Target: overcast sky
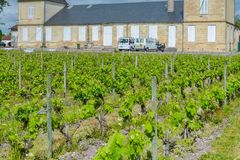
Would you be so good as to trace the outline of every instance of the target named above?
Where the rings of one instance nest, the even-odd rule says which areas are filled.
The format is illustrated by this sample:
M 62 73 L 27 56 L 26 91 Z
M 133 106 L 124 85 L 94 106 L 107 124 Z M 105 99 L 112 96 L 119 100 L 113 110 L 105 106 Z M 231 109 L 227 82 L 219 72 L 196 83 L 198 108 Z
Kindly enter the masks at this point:
M 11 6 L 4 8 L 4 12 L 0 14 L 0 23 L 6 23 L 4 24 L 6 25 L 2 25 L 0 24 L 0 29 L 1 29 L 6 33 L 10 31 L 7 29 L 16 24 L 17 24 L 17 17 L 18 13 L 17 4 L 17 0 L 8 0 Z M 69 3 L 74 5 L 75 4 L 86 4 L 103 3 L 112 3 L 129 2 L 147 1 L 163 1 L 161 0 L 68 0 Z M 236 14 L 240 15 L 240 4 L 239 0 L 235 0 L 236 2 Z

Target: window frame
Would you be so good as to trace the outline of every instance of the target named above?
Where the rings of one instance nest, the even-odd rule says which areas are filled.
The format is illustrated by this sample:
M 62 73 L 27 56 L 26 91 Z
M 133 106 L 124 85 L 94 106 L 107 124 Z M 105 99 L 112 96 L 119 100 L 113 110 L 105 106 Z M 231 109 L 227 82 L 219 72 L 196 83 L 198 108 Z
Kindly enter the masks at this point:
M 34 5 L 33 7 L 32 5 L 28 7 L 28 19 L 34 19 Z
M 199 1 L 200 3 L 200 15 L 207 15 L 209 11 L 209 4 L 208 0 L 201 0 Z

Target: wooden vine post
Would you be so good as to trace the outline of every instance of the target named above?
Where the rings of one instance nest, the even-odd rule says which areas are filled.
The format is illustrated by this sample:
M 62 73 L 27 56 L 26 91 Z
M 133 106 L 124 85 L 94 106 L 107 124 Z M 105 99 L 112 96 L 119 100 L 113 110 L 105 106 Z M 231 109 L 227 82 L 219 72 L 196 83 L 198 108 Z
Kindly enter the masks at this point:
M 112 75 L 113 85 L 115 82 L 115 62 L 112 62 Z M 115 88 L 113 86 L 112 97 L 113 95 L 112 99 L 114 103 L 115 100 Z
M 171 75 L 173 75 L 174 67 L 174 57 L 172 55 L 171 62 Z
M 48 158 L 52 158 L 52 123 L 51 108 L 51 75 L 49 74 L 47 78 L 47 96 L 46 94 L 47 98 L 47 136 L 48 138 L 47 137 L 48 145 Z
M 21 83 L 22 80 L 21 77 L 21 70 L 22 66 L 21 65 L 21 61 L 19 61 L 19 68 L 18 73 L 18 77 L 19 81 L 18 79 L 19 87 L 19 89 L 23 88 L 21 86 L 22 81 Z
M 224 88 L 225 96 L 227 93 L 227 64 L 225 61 L 224 66 Z M 226 95 L 224 101 L 224 106 L 228 105 L 227 104 L 227 97 Z
M 168 83 L 168 61 L 166 61 L 165 68 L 165 77 L 167 85 L 166 99 L 166 103 L 170 102 L 169 101 L 169 97 L 168 86 L 169 81 Z
M 138 56 L 136 54 L 135 63 L 135 68 L 138 68 Z
M 158 141 L 157 132 L 157 125 L 158 121 L 157 106 L 157 100 L 156 96 L 157 97 L 156 93 L 157 91 L 156 87 L 157 85 L 157 81 L 156 77 L 152 77 L 152 109 L 153 109 L 155 114 L 154 115 L 154 135 L 152 144 L 153 148 L 152 154 L 153 156 L 152 155 L 152 160 L 156 160 L 158 159 L 157 156 L 158 152 L 157 139 Z
M 41 51 L 41 68 L 43 71 L 43 53 Z
M 67 70 L 66 61 L 64 61 L 64 72 L 63 70 L 64 74 L 64 100 L 66 105 L 66 97 L 67 87 L 67 83 L 66 85 L 67 81 Z
M 208 60 L 208 71 L 212 70 L 211 69 L 210 59 L 210 57 Z M 212 84 L 211 83 L 211 80 L 209 76 L 208 81 L 208 85 Z
M 71 60 L 71 70 L 74 70 L 74 57 L 72 57 Z
M 104 69 L 104 58 L 102 56 L 102 69 Z

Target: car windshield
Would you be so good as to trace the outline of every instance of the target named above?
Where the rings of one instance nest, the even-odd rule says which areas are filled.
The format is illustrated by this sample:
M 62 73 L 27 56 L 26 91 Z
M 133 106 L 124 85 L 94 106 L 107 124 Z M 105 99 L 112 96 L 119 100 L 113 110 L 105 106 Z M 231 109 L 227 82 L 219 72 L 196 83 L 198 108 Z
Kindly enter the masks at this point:
M 120 38 L 119 43 L 128 43 L 128 39 L 121 39 Z

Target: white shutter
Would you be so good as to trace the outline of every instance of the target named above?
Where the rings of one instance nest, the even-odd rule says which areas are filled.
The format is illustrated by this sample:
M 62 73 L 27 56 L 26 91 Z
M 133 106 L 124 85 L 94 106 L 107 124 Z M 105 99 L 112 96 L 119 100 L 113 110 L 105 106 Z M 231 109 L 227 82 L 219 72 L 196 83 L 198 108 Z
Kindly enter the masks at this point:
M 46 27 L 46 41 L 52 41 L 52 28 L 50 27 Z
M 153 25 L 149 26 L 149 38 L 153 38 L 157 39 L 158 37 L 158 30 L 157 25 Z
M 23 27 L 22 30 L 22 41 L 27 42 L 28 40 L 28 28 L 27 27 Z
M 84 26 L 80 27 L 79 28 L 79 41 L 86 41 L 86 27 Z
M 195 42 L 195 38 L 196 30 L 195 26 L 188 26 L 188 42 Z
M 208 42 L 216 42 L 216 26 L 214 25 L 210 25 L 212 26 L 208 26 Z
M 208 14 L 208 0 L 200 0 L 200 14 Z
M 123 38 L 124 34 L 124 26 L 117 26 L 117 40 L 119 40 L 119 38 Z
M 134 38 L 139 38 L 139 26 L 131 26 L 131 37 Z
M 64 41 L 71 41 L 71 27 L 64 27 L 64 39 L 63 37 Z
M 29 6 L 28 9 L 28 17 L 29 19 L 33 19 L 34 17 L 34 7 L 33 6 Z
M 99 39 L 99 26 L 93 26 L 92 29 L 92 41 L 98 41 Z
M 108 26 L 104 27 L 104 30 L 103 43 L 104 46 L 112 46 L 112 27 L 111 26 Z
M 168 47 L 176 47 L 176 26 L 169 26 L 168 31 Z
M 41 41 L 42 39 L 42 28 L 40 27 L 36 27 L 36 41 Z

